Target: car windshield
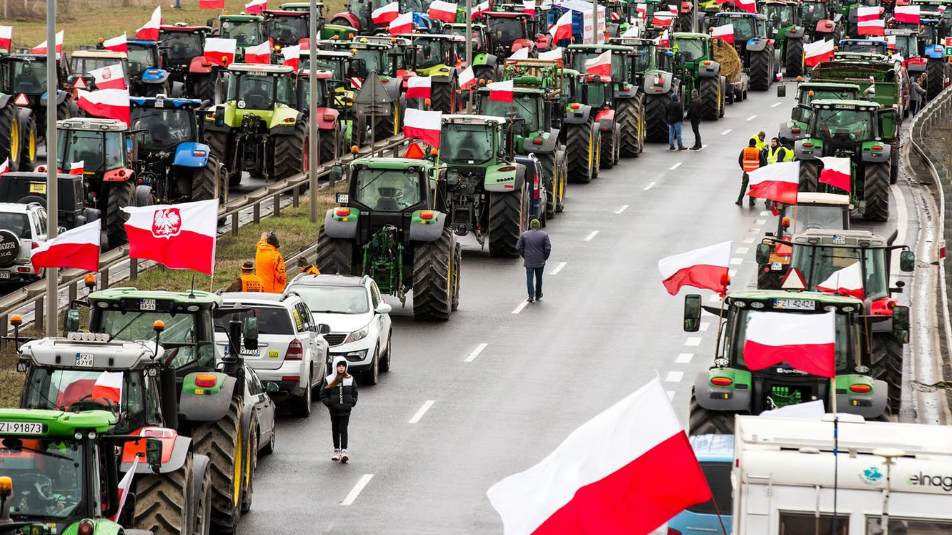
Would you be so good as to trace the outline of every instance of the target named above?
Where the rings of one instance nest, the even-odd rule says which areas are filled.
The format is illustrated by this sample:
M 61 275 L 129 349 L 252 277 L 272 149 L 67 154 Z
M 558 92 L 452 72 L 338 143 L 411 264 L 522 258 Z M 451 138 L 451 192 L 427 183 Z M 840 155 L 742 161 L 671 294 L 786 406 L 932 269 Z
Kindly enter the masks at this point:
M 594 51 L 581 51 L 577 50 L 572 52 L 573 60 L 572 68 L 582 73 L 588 72 L 584 63 L 600 56 L 602 52 Z M 614 77 L 620 77 L 624 76 L 626 63 L 624 54 L 612 52 L 611 57 L 611 70 Z
M 367 291 L 363 286 L 330 286 L 302 285 L 292 285 L 293 291 L 299 294 L 313 314 L 362 314 L 370 312 L 370 303 Z
M 259 335 L 294 335 L 295 332 L 289 310 L 284 307 L 233 303 L 229 306 L 253 309 L 251 314 L 257 317 L 258 331 Z M 228 332 L 229 322 L 234 319 L 240 321 L 249 313 L 242 312 L 229 314 L 216 318 L 214 323 L 216 332 Z
M 12 68 L 10 74 L 12 82 L 12 93 L 16 94 L 23 93 L 30 95 L 43 94 L 46 90 L 47 81 L 46 72 L 46 66 L 44 62 L 26 61 L 11 61 L 10 64 Z
M 441 134 L 440 159 L 448 163 L 468 164 L 483 163 L 492 159 L 494 152 L 494 128 L 484 125 L 444 124 Z
M 488 26 L 490 34 L 496 42 L 508 47 L 512 45 L 515 40 L 527 37 L 527 27 L 521 18 L 490 16 L 488 19 Z
M 126 73 L 128 71 L 126 59 L 113 57 L 107 58 L 85 58 L 73 56 L 71 59 L 70 69 L 73 74 L 87 74 L 94 70 L 109 66 L 115 65 L 118 63 L 123 64 L 123 69 Z
M 246 21 L 235 21 L 231 20 L 221 22 L 221 38 L 236 39 L 237 47 L 253 46 L 262 43 L 265 39 L 262 33 L 260 22 L 256 20 Z
M 845 230 L 848 212 L 844 213 L 844 206 L 831 206 L 804 204 L 793 206 L 784 206 L 783 216 L 790 218 L 790 225 L 787 230 L 791 235 L 813 229 Z
M 355 201 L 376 211 L 389 212 L 400 212 L 421 202 L 421 179 L 419 171 L 410 169 L 403 170 L 395 169 L 361 169 L 357 172 Z
M 16 502 L 9 505 L 11 516 L 15 519 L 36 517 L 68 519 L 80 505 L 83 499 L 85 458 L 83 443 L 72 438 L 34 438 L 5 436 L 0 441 L 0 464 L 3 476 L 11 477 L 16 494 Z
M 150 133 L 152 141 L 152 148 L 156 150 L 168 150 L 181 143 L 193 140 L 192 129 L 192 115 L 188 110 L 171 108 L 132 108 L 132 122 L 134 129 L 145 129 Z
M 735 42 L 740 41 L 747 41 L 756 36 L 757 32 L 756 21 L 754 17 L 718 17 L 717 22 L 717 26 L 725 26 L 729 24 L 733 24 L 733 30 Z
M 801 17 L 804 25 L 815 25 L 815 23 L 826 17 L 826 9 L 825 4 L 812 2 L 804 2 L 801 7 Z
M 120 433 L 131 431 L 145 419 L 144 392 L 142 386 L 143 378 L 140 372 L 117 372 L 70 369 L 52 369 L 37 367 L 30 374 L 24 408 L 67 411 L 76 410 L 105 410 L 122 417 L 114 430 Z
M 184 62 L 203 55 L 203 40 L 200 33 L 176 32 L 163 32 L 160 37 L 163 46 L 167 47 L 166 53 L 169 59 L 175 62 Z
M 817 286 L 827 280 L 834 272 L 848 267 L 861 260 L 863 261 L 864 285 L 866 299 L 876 300 L 888 295 L 888 274 L 885 269 L 885 253 L 883 249 L 858 249 L 839 247 L 794 246 L 791 261 L 791 267 L 796 267 L 804 278 L 809 290 L 816 290 Z
M 852 143 L 858 141 L 864 141 L 872 139 L 873 127 L 873 120 L 870 112 L 851 109 L 814 109 L 815 135 L 826 141 Z
M 31 228 L 27 214 L 23 213 L 9 212 L 0 212 L 0 229 L 8 230 L 23 239 L 32 239 L 32 235 Z
M 763 14 L 766 15 L 768 22 L 773 28 L 777 29 L 793 25 L 793 6 L 790 6 L 778 4 L 768 4 L 763 7 Z
M 702 39 L 676 38 L 676 46 L 684 61 L 692 61 L 705 58 L 706 54 L 707 40 Z
M 154 68 L 158 66 L 155 61 L 154 50 L 150 48 L 137 46 L 130 44 L 128 47 L 128 58 L 131 74 L 138 74 L 149 68 Z
M 204 366 L 214 365 L 214 349 L 208 350 L 213 341 L 200 339 L 196 329 L 195 314 L 172 314 L 164 312 L 142 311 L 123 312 L 119 310 L 102 310 L 101 315 L 99 332 L 108 333 L 114 338 L 119 340 L 134 341 L 141 340 L 154 342 L 155 335 L 152 325 L 159 320 L 165 322 L 165 329 L 161 334 L 161 344 L 176 353 L 172 361 L 173 367 L 179 367 L 196 360 L 195 349 L 197 344 L 199 353 L 198 362 Z
M 123 139 L 121 133 L 117 132 L 85 131 L 79 130 L 58 130 L 57 137 L 57 165 L 59 169 L 69 169 L 69 164 L 83 162 L 85 173 L 101 173 L 127 166 L 127 147 L 123 147 Z
M 297 44 L 300 40 L 308 36 L 309 16 L 276 16 L 268 23 L 269 27 L 269 37 L 282 46 Z
M 514 99 L 511 107 L 513 115 L 517 118 L 521 118 L 525 126 L 522 134 L 538 131 L 542 118 L 537 106 L 540 95 L 516 94 Z M 510 117 L 510 104 L 507 102 L 489 100 L 489 91 L 480 91 L 480 114 L 499 117 Z
M 750 310 L 739 310 L 733 318 L 734 337 L 724 337 L 724 354 L 730 355 L 733 365 L 746 366 L 744 358 L 744 349 L 746 338 L 747 327 L 751 319 L 757 315 L 763 314 L 782 315 L 791 318 L 802 313 L 784 312 L 769 312 Z M 851 353 L 850 346 L 856 342 L 849 337 L 850 326 L 846 315 L 837 313 L 835 317 L 835 342 L 836 370 L 843 370 L 850 365 L 849 358 Z M 788 363 L 783 365 L 789 367 Z

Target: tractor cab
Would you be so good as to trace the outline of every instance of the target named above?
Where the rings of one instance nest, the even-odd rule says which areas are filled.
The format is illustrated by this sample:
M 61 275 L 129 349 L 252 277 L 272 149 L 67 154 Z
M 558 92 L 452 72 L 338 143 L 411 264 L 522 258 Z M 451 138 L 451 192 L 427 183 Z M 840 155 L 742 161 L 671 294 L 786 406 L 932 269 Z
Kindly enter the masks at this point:
M 479 115 L 509 118 L 514 135 L 525 137 L 531 133 L 546 129 L 544 125 L 545 120 L 551 117 L 551 113 L 546 113 L 545 93 L 540 88 L 515 87 L 512 105 L 507 102 L 494 101 L 489 98 L 490 92 L 488 88 L 483 87 L 477 91 L 477 107 Z
M 778 38 L 784 30 L 793 26 L 801 26 L 800 17 L 801 12 L 799 3 L 791 1 L 776 1 L 772 0 L 762 4 L 761 12 L 765 15 L 770 38 Z
M 388 24 L 384 23 L 379 25 L 374 24 L 372 17 L 374 11 L 391 3 L 391 0 L 349 0 L 347 10 L 333 15 L 330 22 L 332 25 L 336 25 L 355 28 L 362 34 L 370 34 L 380 32 L 387 33 Z M 419 13 L 425 11 L 422 0 L 397 0 L 400 13 Z
M 187 71 L 193 59 L 202 57 L 204 52 L 205 40 L 207 34 L 211 32 L 211 26 L 185 26 L 173 25 L 171 26 L 161 26 L 159 34 L 160 49 L 164 57 L 164 63 L 169 70 L 176 71 Z
M 367 74 L 367 69 L 362 67 L 364 61 L 355 57 L 354 53 L 349 50 L 345 51 L 335 51 L 319 50 L 313 61 L 315 69 L 322 72 L 331 73 L 326 82 L 329 91 L 334 95 L 334 108 L 343 111 L 352 107 L 357 88 L 354 84 L 354 79 L 363 79 L 362 74 Z M 300 72 L 310 70 L 312 59 L 309 52 L 303 50 L 300 59 Z
M 29 99 L 32 108 L 35 102 L 39 106 L 41 96 L 45 106 L 45 94 L 47 90 L 47 74 L 46 70 L 47 56 L 32 54 L 13 54 L 0 57 L 0 93 L 16 95 L 24 94 Z M 57 78 L 60 84 L 63 84 L 68 76 L 67 66 L 61 62 L 57 62 Z
M 750 46 L 769 38 L 770 34 L 767 28 L 767 20 L 764 15 L 741 12 L 722 12 L 716 14 L 714 27 L 717 27 L 729 25 L 733 25 L 734 44 L 744 60 L 744 52 Z
M 281 66 L 263 65 L 231 64 L 228 69 L 229 73 L 226 97 L 226 103 L 236 103 L 237 109 L 235 114 L 244 116 L 258 112 L 270 113 L 275 107 L 280 105 L 291 106 L 295 105 L 294 90 L 292 79 L 293 70 L 289 67 Z M 219 105 L 216 109 L 223 109 Z
M 489 53 L 489 45 L 488 47 L 489 38 L 488 34 L 489 28 L 485 24 L 477 23 L 471 24 L 472 36 L 473 55 Z M 443 25 L 443 34 L 460 36 L 465 39 L 466 35 L 466 23 L 448 23 Z M 465 59 L 465 51 L 459 56 Z
M 885 39 L 843 39 L 839 41 L 834 57 L 836 59 L 866 59 L 874 61 L 883 61 L 889 56 L 888 43 Z
M 91 73 L 96 70 L 120 65 L 127 89 L 131 87 L 128 54 L 124 52 L 115 52 L 106 50 L 82 49 L 74 52 L 70 55 L 70 60 L 68 85 L 75 86 L 78 79 L 83 78 L 84 83 L 90 90 L 95 89 L 95 78 Z
M 489 11 L 482 14 L 488 30 L 489 42 L 489 51 L 499 57 L 507 57 L 516 51 L 527 46 L 531 52 L 534 46 L 529 26 L 532 17 L 523 11 L 516 12 L 510 11 Z
M 458 52 L 461 44 L 465 45 L 465 39 L 454 35 L 422 34 L 415 37 L 413 46 L 410 50 L 410 59 L 407 66 L 419 75 L 434 75 L 426 73 L 436 68 L 449 70 L 454 67 L 459 59 Z
M 171 95 L 170 73 L 164 69 L 163 57 L 160 50 L 160 45 L 159 41 L 131 40 L 126 43 L 128 50 L 129 75 L 132 85 L 132 94 L 153 97 L 159 94 Z
M 631 26 L 631 20 L 638 15 L 636 8 L 637 3 L 624 0 L 601 0 L 598 4 L 605 7 L 606 13 L 606 29 L 610 37 L 617 37 L 623 35 Z
M 580 102 L 584 103 L 590 106 L 594 109 L 602 111 L 610 109 L 614 107 L 614 101 L 613 86 L 611 78 L 607 76 L 588 74 L 579 74 Z
M 268 39 L 265 33 L 263 17 L 255 15 L 221 15 L 218 19 L 219 25 L 217 37 L 225 39 L 235 39 L 237 47 L 236 62 L 240 62 L 243 57 L 243 50 L 250 46 L 257 46 Z M 211 19 L 207 25 L 211 26 Z
M 894 118 L 895 110 L 883 109 L 878 103 L 859 100 L 813 100 L 811 104 L 812 111 L 808 129 L 809 137 L 820 141 L 820 147 L 812 146 L 805 149 L 818 148 L 825 151 L 823 155 L 840 156 L 842 151 L 849 151 L 844 156 L 852 158 L 857 144 L 871 143 L 876 146 L 876 141 L 890 141 L 898 135 L 898 120 Z
M 297 104 L 296 108 L 307 112 L 310 100 L 310 75 L 309 71 L 305 70 L 298 73 L 296 88 Z M 329 98 L 330 92 L 328 86 L 332 75 L 330 72 L 322 71 L 317 71 L 316 100 L 318 107 L 327 107 L 331 104 Z
M 264 11 L 264 31 L 273 44 L 283 47 L 298 45 L 303 39 L 307 39 L 309 35 L 309 12 L 295 11 Z M 319 10 L 318 31 L 320 31 L 323 18 L 321 13 L 323 5 L 319 3 Z
M 860 87 L 855 84 L 830 82 L 802 82 L 797 85 L 796 103 L 791 112 L 791 120 L 780 125 L 778 137 L 780 142 L 787 148 L 792 148 L 794 143 L 808 135 L 810 119 L 813 113 L 812 102 L 816 100 L 832 99 L 837 100 L 854 100 L 860 97 Z
M 631 58 L 633 51 L 632 47 L 614 44 L 609 45 L 601 44 L 596 45 L 580 44 L 568 46 L 571 68 L 582 73 L 587 73 L 586 62 L 598 57 L 607 51 L 611 51 L 611 79 L 620 82 L 629 81 L 631 70 Z
M 367 243 L 372 236 L 385 226 L 392 225 L 402 228 L 408 219 L 426 219 L 425 214 L 416 214 L 421 210 L 427 210 L 433 204 L 432 189 L 436 183 L 436 167 L 428 160 L 408 160 L 397 158 L 368 158 L 355 161 L 349 167 L 349 191 L 344 209 L 338 208 L 333 217 L 341 216 L 341 210 L 359 211 L 357 236 L 359 244 Z M 409 241 L 408 234 L 402 237 Z
M 351 42 L 345 41 L 334 41 L 333 49 L 350 52 L 353 56 L 354 70 L 361 82 L 368 77 L 371 72 L 375 72 L 380 76 L 395 76 L 398 69 L 402 69 L 404 56 L 399 48 L 390 43 L 373 42 L 361 37 L 359 40 Z

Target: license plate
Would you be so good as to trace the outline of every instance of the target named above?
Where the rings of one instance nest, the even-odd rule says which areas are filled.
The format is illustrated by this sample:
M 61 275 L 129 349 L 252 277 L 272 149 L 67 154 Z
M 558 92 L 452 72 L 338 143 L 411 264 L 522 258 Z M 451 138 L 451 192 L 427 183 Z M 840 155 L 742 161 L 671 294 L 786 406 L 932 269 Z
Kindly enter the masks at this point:
M 76 355 L 76 366 L 81 367 L 93 367 L 93 354 L 83 354 L 81 353 Z
M 781 262 L 772 262 L 771 265 L 770 269 L 773 271 L 778 271 L 782 270 L 783 266 Z
M 347 204 L 349 201 L 349 194 L 342 193 L 338 193 L 336 196 L 336 200 L 338 204 Z
M 156 310 L 156 299 L 141 299 L 140 302 L 140 310 L 147 311 L 152 311 Z
M 40 423 L 24 422 L 12 422 L 0 421 L 0 433 L 5 434 L 38 435 L 42 435 L 44 432 L 44 425 Z
M 243 347 L 240 352 L 241 355 L 252 356 L 256 356 L 260 355 L 259 350 L 255 349 L 254 350 L 248 349 L 244 349 Z
M 774 299 L 774 308 L 794 310 L 809 310 L 811 311 L 816 309 L 815 301 L 809 300 L 787 299 Z
M 0 279 L 10 279 L 11 275 L 10 272 L 0 272 Z
M 847 244 L 846 243 L 846 236 L 842 235 L 834 235 L 832 240 L 834 244 L 841 245 Z
M 47 185 L 44 183 L 35 182 L 31 182 L 29 188 L 29 193 L 46 194 L 47 192 Z

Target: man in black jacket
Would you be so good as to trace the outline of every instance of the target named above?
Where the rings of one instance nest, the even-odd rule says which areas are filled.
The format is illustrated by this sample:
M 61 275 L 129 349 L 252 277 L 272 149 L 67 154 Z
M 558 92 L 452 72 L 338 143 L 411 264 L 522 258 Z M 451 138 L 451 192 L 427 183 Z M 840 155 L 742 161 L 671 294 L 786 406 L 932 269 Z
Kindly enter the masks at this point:
M 682 127 L 684 115 L 684 111 L 683 106 L 680 102 L 677 93 L 672 92 L 671 99 L 666 108 L 666 120 L 669 126 L 669 150 L 675 150 L 675 139 L 677 140 L 678 150 L 687 150 L 682 141 Z
M 695 140 L 694 144 L 691 148 L 691 150 L 699 150 L 702 148 L 701 137 L 699 130 L 699 126 L 702 114 L 701 99 L 698 90 L 694 89 L 691 94 L 691 100 L 687 114 L 687 118 L 690 120 Z

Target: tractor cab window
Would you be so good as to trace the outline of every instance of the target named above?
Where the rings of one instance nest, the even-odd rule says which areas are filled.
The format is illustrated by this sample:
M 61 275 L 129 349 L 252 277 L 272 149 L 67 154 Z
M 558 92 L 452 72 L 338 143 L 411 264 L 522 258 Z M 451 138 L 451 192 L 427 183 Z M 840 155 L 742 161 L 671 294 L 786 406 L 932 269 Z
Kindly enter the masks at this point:
M 524 23 L 523 19 L 510 17 L 488 17 L 488 25 L 490 33 L 498 43 L 509 44 L 513 43 L 516 39 L 522 39 L 527 37 L 527 28 Z
M 518 125 L 524 121 L 525 128 L 524 133 L 537 131 L 542 118 L 538 103 L 538 97 L 532 95 L 516 93 L 514 96 L 513 102 L 511 107 L 513 116 L 522 120 L 516 123 Z M 498 117 L 510 117 L 510 104 L 506 102 L 494 101 L 489 100 L 489 91 L 480 92 L 480 114 Z
M 707 53 L 707 41 L 702 39 L 676 39 L 676 47 L 684 61 L 693 61 L 705 58 Z
M 158 67 L 156 55 L 155 57 L 153 48 L 141 47 L 133 45 L 128 45 L 128 59 L 131 73 L 140 73 L 147 69 Z
M 332 73 L 331 80 L 340 81 L 344 78 L 343 65 L 339 58 L 318 57 L 314 59 L 315 69 L 319 71 L 326 71 Z M 301 56 L 301 70 L 306 70 L 310 68 L 311 61 L 309 56 Z
M 812 2 L 804 2 L 801 7 L 801 15 L 802 21 L 805 26 L 815 26 L 816 23 L 826 17 L 826 11 L 825 4 Z
M 841 41 L 839 47 L 841 52 L 848 52 L 874 54 L 887 55 L 886 44 L 885 42 L 869 42 Z
M 236 39 L 238 47 L 252 46 L 257 45 L 265 40 L 262 32 L 260 23 L 255 20 L 250 21 L 223 21 L 221 24 L 221 38 Z
M 871 140 L 873 136 L 875 120 L 869 112 L 850 109 L 820 109 L 815 111 L 814 121 L 816 125 L 815 135 L 825 141 L 851 143 Z
M 29 383 L 24 408 L 67 411 L 78 410 L 101 410 L 111 412 L 121 418 L 115 429 L 120 434 L 142 427 L 146 422 L 145 396 L 142 381 L 144 376 L 139 372 L 120 371 L 115 372 L 73 369 L 52 369 L 37 367 L 30 372 Z
M 402 3 L 404 12 L 422 12 L 426 11 L 424 4 L 422 0 L 404 0 Z M 387 0 L 380 5 L 385 5 L 390 2 Z
M 128 167 L 126 145 L 123 134 L 119 132 L 87 131 L 77 130 L 59 130 L 57 136 L 58 144 L 57 168 L 62 169 L 68 169 L 70 163 L 84 162 L 84 168 L 86 172 L 101 173 L 123 167 Z
M 733 365 L 746 366 L 743 349 L 746 341 L 747 326 L 752 318 L 760 314 L 784 314 L 792 317 L 799 313 L 785 312 L 765 312 L 745 309 L 739 311 L 734 315 L 732 325 L 734 336 L 724 338 L 724 353 Z M 849 358 L 851 354 L 855 354 L 855 349 L 850 346 L 857 342 L 850 335 L 851 326 L 847 315 L 838 313 L 835 317 L 835 350 L 836 370 L 844 370 L 851 365 Z
M 791 223 L 788 230 L 791 235 L 814 229 L 847 230 L 847 222 L 843 207 L 805 204 L 800 204 L 795 207 L 791 206 L 784 206 L 783 216 L 790 217 Z
M 904 58 L 918 57 L 920 55 L 918 49 L 918 41 L 915 35 L 908 36 L 904 35 L 895 36 L 895 51 Z
M 448 163 L 468 164 L 485 163 L 493 158 L 495 136 L 494 129 L 481 125 L 448 124 L 443 127 L 441 136 L 440 159 Z
M 419 170 L 379 169 L 361 169 L 357 172 L 355 201 L 374 210 L 384 212 L 400 212 L 421 202 L 421 184 L 422 178 Z
M 435 40 L 431 41 L 422 40 L 422 43 L 418 43 L 414 52 L 414 66 L 418 69 L 423 69 L 442 64 L 451 64 L 448 52 L 451 46 L 449 42 Z
M 842 247 L 799 247 L 794 247 L 791 265 L 798 268 L 806 281 L 809 289 L 815 290 L 817 285 L 825 281 L 838 270 L 849 267 L 857 262 L 863 261 L 864 289 L 866 298 L 874 300 L 884 297 L 888 295 L 888 274 L 885 267 L 885 253 L 883 249 L 853 249 Z
M 275 85 L 273 77 L 266 75 L 244 74 L 229 77 L 228 100 L 237 102 L 240 109 L 255 109 L 259 110 L 272 108 L 275 100 Z
M 16 502 L 8 504 L 13 520 L 28 520 L 32 518 L 45 522 L 47 518 L 69 518 L 79 508 L 83 498 L 85 463 L 83 442 L 70 438 L 58 438 L 50 439 L 7 436 L 0 441 L 0 463 L 3 467 L 3 475 L 11 478 L 16 494 Z
M 160 342 L 167 352 L 175 352 L 171 365 L 177 368 L 196 361 L 203 367 L 211 367 L 215 364 L 213 341 L 208 339 L 212 326 L 199 323 L 196 318 L 205 318 L 191 314 L 177 314 L 173 316 L 169 313 L 148 311 L 130 311 L 123 313 L 118 310 L 102 310 L 98 331 L 111 334 L 114 339 L 130 341 L 143 340 L 154 343 L 155 334 L 152 326 L 156 320 L 165 321 L 166 329 L 161 335 Z
M 192 116 L 187 110 L 171 108 L 133 108 L 132 117 L 132 122 L 134 129 L 145 129 L 150 133 L 152 140 L 152 149 L 157 150 L 168 150 L 174 148 L 177 144 L 193 140 L 192 132 L 193 128 Z
M 767 18 L 768 24 L 775 29 L 794 25 L 794 18 L 793 7 L 782 4 L 766 4 L 763 13 Z
M 583 88 L 584 103 L 596 108 L 600 108 L 606 105 L 610 105 L 612 99 L 608 84 L 596 82 L 589 82 L 580 86 Z
M 651 64 L 651 48 L 648 46 L 640 46 L 635 48 L 634 61 L 634 72 L 639 73 L 643 73 L 647 71 Z
M 351 68 L 355 68 L 360 70 L 360 77 L 367 77 L 370 72 L 377 72 L 378 76 L 388 74 L 390 69 L 384 50 L 372 48 L 365 48 L 356 50 L 355 58 L 360 61 L 351 62 Z
M 74 56 L 71 60 L 70 68 L 72 73 L 77 74 L 87 74 L 94 70 L 125 63 L 122 59 L 114 58 L 78 58 Z M 128 70 L 126 65 L 122 65 L 124 70 Z
M 276 16 L 267 23 L 269 30 L 269 36 L 279 43 L 285 43 L 291 45 L 297 44 L 303 38 L 307 38 L 309 31 L 309 17 L 285 16 Z
M 310 82 L 305 77 L 300 85 L 301 90 L 300 91 L 303 107 L 307 107 L 310 102 Z M 326 101 L 325 88 L 324 84 L 319 81 L 316 85 L 317 90 L 316 99 L 318 106 L 322 106 Z
M 752 17 L 719 17 L 717 26 L 724 26 L 729 24 L 733 24 L 733 29 L 735 42 L 745 42 L 757 35 L 757 21 Z
M 46 90 L 47 85 L 46 68 L 45 63 L 29 61 L 10 61 L 11 71 L 9 75 L 12 82 L 12 89 L 11 93 L 15 94 L 24 93 L 30 95 L 43 94 Z
M 381 6 L 371 7 L 371 2 L 365 0 L 350 0 L 348 7 L 348 11 L 356 15 L 361 19 L 370 15 L 372 10 Z M 385 5 L 387 2 L 384 2 Z
M 163 46 L 167 48 L 166 53 L 171 61 L 180 62 L 190 61 L 193 57 L 198 57 L 203 55 L 203 40 L 201 34 L 197 33 L 177 32 L 162 33 L 160 38 Z
M 816 88 L 812 89 L 805 89 L 800 91 L 799 100 L 799 104 L 808 105 L 815 100 L 823 100 L 827 99 L 834 100 L 848 100 L 856 98 L 856 91 L 853 89 Z M 812 90 L 813 96 L 809 96 Z

